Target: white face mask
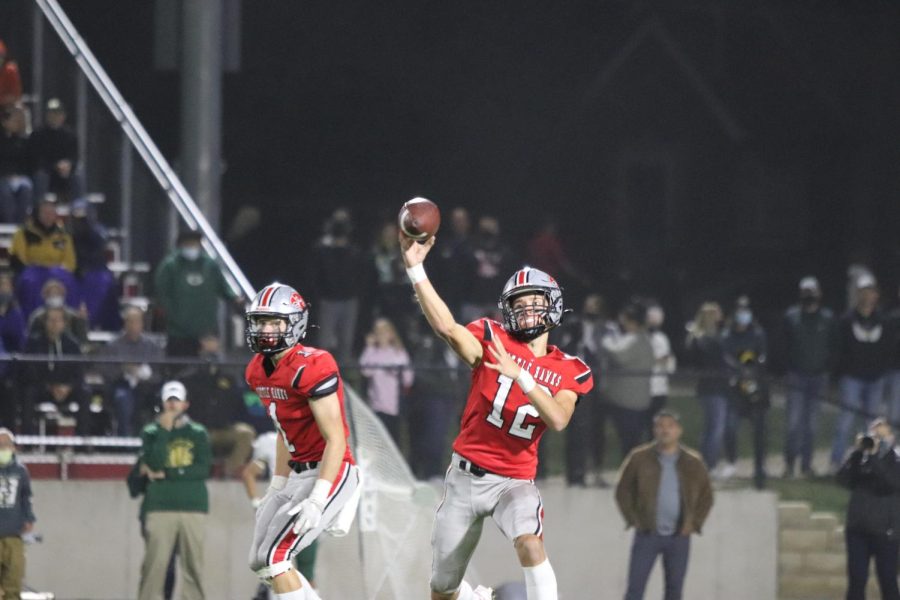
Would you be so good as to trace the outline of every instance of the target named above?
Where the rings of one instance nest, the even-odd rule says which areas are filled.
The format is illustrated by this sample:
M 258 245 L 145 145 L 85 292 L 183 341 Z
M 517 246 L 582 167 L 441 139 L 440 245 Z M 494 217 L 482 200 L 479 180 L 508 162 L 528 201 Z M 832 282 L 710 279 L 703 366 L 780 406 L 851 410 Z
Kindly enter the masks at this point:
M 180 250 L 181 255 L 186 259 L 192 261 L 199 258 L 202 250 L 198 247 L 185 247 Z
M 0 466 L 5 466 L 12 462 L 14 453 L 13 449 L 2 449 L 0 452 Z
M 46 298 L 45 303 L 47 307 L 55 308 L 59 308 L 64 306 L 65 298 L 62 296 L 51 296 Z

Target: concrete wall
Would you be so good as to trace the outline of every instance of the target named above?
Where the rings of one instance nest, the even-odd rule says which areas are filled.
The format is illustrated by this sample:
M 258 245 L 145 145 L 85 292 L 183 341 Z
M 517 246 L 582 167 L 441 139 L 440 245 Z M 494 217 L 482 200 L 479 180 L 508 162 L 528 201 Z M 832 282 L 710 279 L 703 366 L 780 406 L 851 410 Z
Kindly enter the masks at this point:
M 143 546 L 139 534 L 137 517 L 138 503 L 128 497 L 124 482 L 86 481 L 36 481 L 34 504 L 44 542 L 28 548 L 27 582 L 37 589 L 56 592 L 58 598 L 125 599 L 136 597 Z M 748 491 L 720 492 L 704 535 L 694 538 L 685 597 L 694 600 L 767 600 L 776 598 L 777 509 L 774 494 Z M 541 485 L 545 506 L 546 544 L 560 584 L 561 600 L 621 598 L 624 592 L 631 533 L 624 531 L 610 490 L 570 489 L 553 481 Z M 238 482 L 210 482 L 212 510 L 207 526 L 207 598 L 246 600 L 255 588 L 255 579 L 245 566 L 248 539 L 251 534 L 253 513 Z M 341 540 L 329 539 L 321 546 L 318 578 L 322 595 L 329 600 L 363 600 L 358 539 L 356 532 Z M 511 547 L 489 522 L 467 577 L 473 582 L 493 585 L 522 578 Z M 656 568 L 646 598 L 661 598 L 661 576 Z M 427 573 L 409 574 L 424 583 L 421 598 L 427 598 Z M 427 530 L 418 535 L 424 555 L 429 554 Z

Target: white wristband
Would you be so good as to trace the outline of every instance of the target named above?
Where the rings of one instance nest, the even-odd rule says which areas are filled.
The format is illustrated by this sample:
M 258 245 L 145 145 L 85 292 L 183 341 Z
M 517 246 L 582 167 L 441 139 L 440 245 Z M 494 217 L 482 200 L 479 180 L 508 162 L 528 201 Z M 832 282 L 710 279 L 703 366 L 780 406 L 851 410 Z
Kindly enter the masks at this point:
M 536 386 L 535 380 L 529 372 L 522 368 L 516 379 L 517 383 L 523 392 L 526 395 L 532 391 Z
M 314 501 L 323 506 L 325 504 L 332 487 L 332 482 L 324 479 L 317 479 L 311 492 L 309 498 Z
M 412 284 L 414 285 L 423 281 L 428 278 L 422 262 L 411 267 L 406 268 L 406 272 Z
M 269 487 L 277 491 L 283 490 L 288 481 L 288 477 L 275 475 L 271 479 Z

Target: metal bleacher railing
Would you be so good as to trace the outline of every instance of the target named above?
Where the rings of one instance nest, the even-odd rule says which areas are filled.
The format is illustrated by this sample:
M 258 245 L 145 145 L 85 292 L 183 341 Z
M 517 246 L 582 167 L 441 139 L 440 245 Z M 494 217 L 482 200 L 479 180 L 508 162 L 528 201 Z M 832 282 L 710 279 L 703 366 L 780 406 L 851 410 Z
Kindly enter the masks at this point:
M 46 19 L 114 118 L 128 141 L 144 162 L 184 222 L 190 229 L 202 231 L 205 249 L 217 260 L 230 285 L 238 294 L 250 299 L 254 295 L 255 290 L 167 161 L 131 109 L 56 0 L 34 0 Z M 122 198 L 123 223 L 130 223 L 130 199 Z

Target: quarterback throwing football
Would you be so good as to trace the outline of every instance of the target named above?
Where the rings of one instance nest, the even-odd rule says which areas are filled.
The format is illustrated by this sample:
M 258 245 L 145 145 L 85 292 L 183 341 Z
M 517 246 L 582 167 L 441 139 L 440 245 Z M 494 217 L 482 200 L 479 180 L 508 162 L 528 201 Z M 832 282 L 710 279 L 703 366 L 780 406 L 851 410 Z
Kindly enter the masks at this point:
M 436 241 L 433 237 L 421 244 L 401 235 L 400 242 L 407 271 L 425 316 L 436 334 L 473 370 L 472 382 L 445 482 L 444 497 L 436 513 L 432 542 L 433 562 L 431 584 L 431 600 L 478 600 L 492 597 L 492 590 L 479 586 L 474 589 L 462 579 L 482 532 L 483 519 L 490 515 L 505 536 L 512 542 L 524 572 L 528 600 L 557 600 L 557 582 L 543 545 L 543 506 L 533 479 L 537 470 L 537 444 L 547 427 L 562 431 L 571 420 L 578 398 L 593 387 L 591 370 L 584 362 L 548 345 L 548 332 L 562 321 L 562 291 L 554 279 L 542 271 L 526 267 L 513 274 L 504 287 L 499 302 L 503 323 L 484 318 L 465 325 L 459 325 L 428 279 L 422 262 Z
M 345 416 L 343 384 L 334 358 L 327 351 L 302 345 L 308 322 L 308 307 L 298 292 L 289 286 L 273 283 L 258 293 L 246 313 L 246 334 L 248 345 L 256 354 L 246 369 L 247 384 L 258 394 L 277 430 L 276 457 L 271 483 L 257 510 L 254 535 L 249 559 L 251 567 L 264 582 L 272 586 L 278 600 L 315 600 L 319 597 L 301 574 L 292 567 L 292 556 L 310 544 L 323 530 L 338 534 L 346 533 L 355 513 L 360 477 L 347 443 L 349 432 Z

